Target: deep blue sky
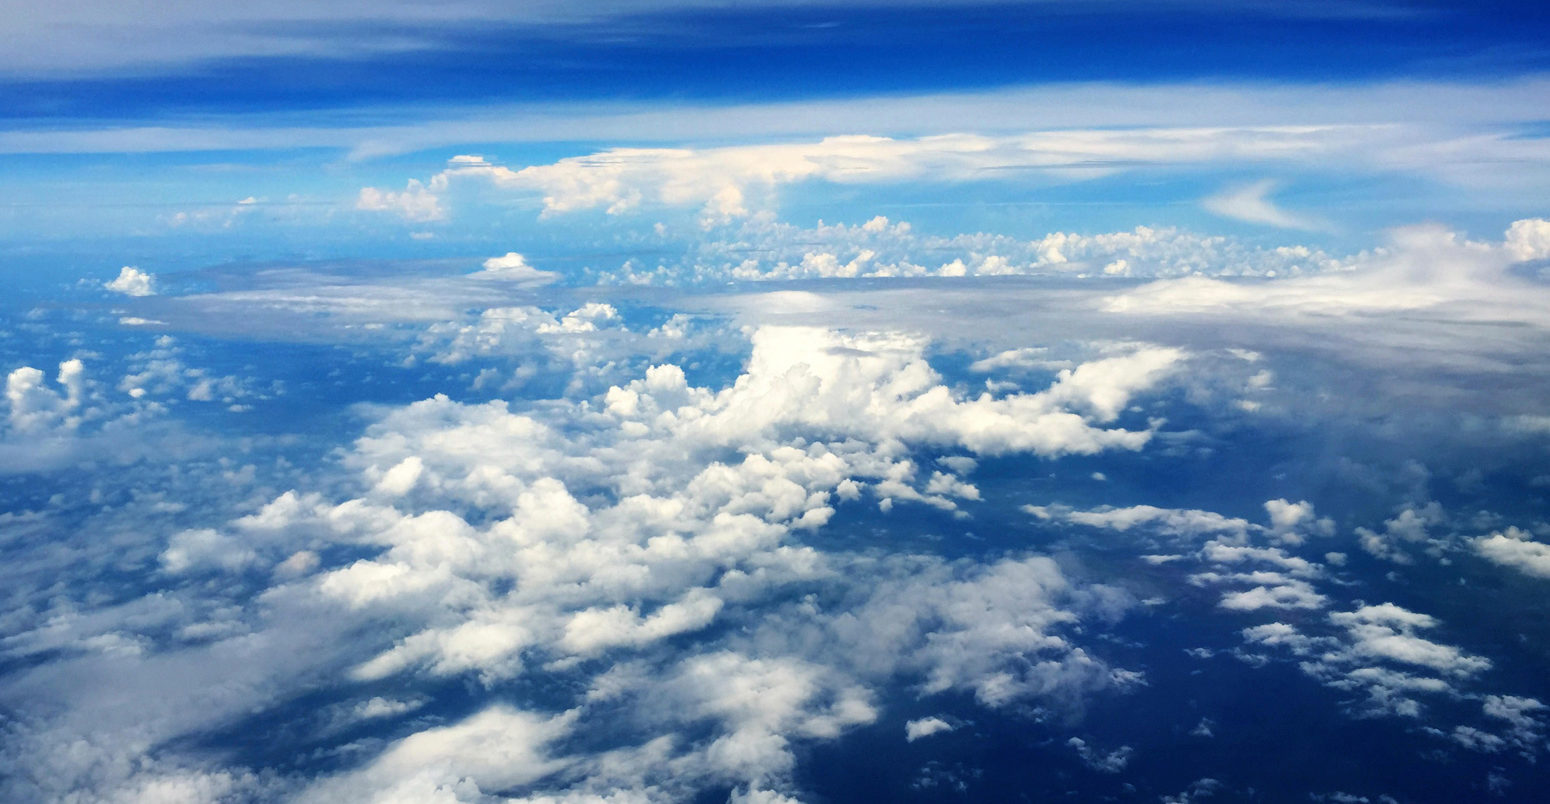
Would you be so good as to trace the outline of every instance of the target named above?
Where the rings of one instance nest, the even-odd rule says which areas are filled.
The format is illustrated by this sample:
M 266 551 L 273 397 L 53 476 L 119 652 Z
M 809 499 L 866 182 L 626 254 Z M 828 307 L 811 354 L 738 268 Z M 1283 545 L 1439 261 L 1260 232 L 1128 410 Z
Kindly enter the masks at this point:
M 1340 83 L 1402 78 L 1480 78 L 1535 72 L 1550 68 L 1550 14 L 1541 3 L 1319 4 L 1266 5 L 1067 3 L 1002 4 L 956 7 L 731 8 L 620 16 L 581 24 L 517 25 L 497 21 L 412 28 L 391 23 L 342 22 L 305 26 L 308 35 L 339 48 L 267 57 L 207 58 L 42 76 L 22 68 L 0 79 L 0 113 L 24 127 L 26 118 L 151 119 L 170 114 L 284 112 L 418 102 L 609 100 L 772 100 L 1090 80 L 1137 82 L 1225 79 Z M 412 34 L 426 46 L 407 52 L 346 53 L 353 44 Z M 175 35 L 179 24 L 163 21 Z

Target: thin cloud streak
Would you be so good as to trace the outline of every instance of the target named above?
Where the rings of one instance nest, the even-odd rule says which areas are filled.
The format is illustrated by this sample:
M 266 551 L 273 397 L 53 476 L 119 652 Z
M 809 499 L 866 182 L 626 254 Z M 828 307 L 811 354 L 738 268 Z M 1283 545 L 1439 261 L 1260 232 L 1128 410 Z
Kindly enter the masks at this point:
M 615 142 L 643 143 L 698 142 L 829 134 L 847 130 L 899 136 L 960 132 L 966 119 L 981 133 L 1077 128 L 1320 125 L 1424 125 L 1462 132 L 1482 127 L 1526 125 L 1550 118 L 1550 76 L 1539 75 L 1501 82 L 1397 82 L 1341 87 L 1253 83 L 1138 85 L 1118 83 L 1077 83 L 1009 88 L 986 92 L 937 93 L 762 104 L 559 104 L 488 106 L 414 106 L 317 113 L 315 125 L 275 125 L 274 117 L 264 114 L 205 117 L 198 123 L 128 121 L 88 126 L 63 121 L 0 132 L 0 153 L 133 153 L 324 148 L 345 150 L 351 160 L 364 160 L 468 143 Z M 384 119 L 406 122 L 382 125 Z

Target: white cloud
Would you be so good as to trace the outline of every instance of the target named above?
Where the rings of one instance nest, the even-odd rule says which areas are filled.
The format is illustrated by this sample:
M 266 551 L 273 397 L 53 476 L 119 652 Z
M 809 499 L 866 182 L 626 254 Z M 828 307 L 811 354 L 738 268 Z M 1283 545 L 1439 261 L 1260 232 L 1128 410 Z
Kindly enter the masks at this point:
M 154 286 L 155 280 L 153 275 L 142 271 L 132 266 L 124 266 L 117 277 L 103 285 L 109 290 L 131 296 L 141 297 L 155 294 Z
M 1550 221 L 1542 219 L 1526 219 L 1513 222 L 1507 231 L 1504 246 L 1508 253 L 1515 259 L 1524 261 L 1544 259 L 1550 256 Z
M 1267 608 L 1320 609 L 1326 605 L 1328 598 L 1314 591 L 1311 585 L 1303 581 L 1281 577 L 1273 573 L 1251 573 L 1244 576 L 1228 576 L 1230 578 L 1247 580 L 1251 582 L 1263 580 L 1271 583 L 1257 585 L 1249 590 L 1225 594 L 1219 604 L 1225 610 L 1249 611 Z
M 1243 519 L 1226 517 L 1217 513 L 1193 509 L 1168 509 L 1147 505 L 1140 505 L 1121 508 L 1100 508 L 1084 511 L 1058 506 L 1028 506 L 1024 510 L 1041 519 L 1063 521 L 1094 527 L 1109 528 L 1123 533 L 1142 524 L 1170 535 L 1189 536 L 1224 534 L 1243 539 L 1255 526 Z
M 983 180 L 989 170 L 1038 184 L 1088 180 L 1144 164 L 1167 165 L 1247 160 L 1299 163 L 1353 158 L 1376 139 L 1392 139 L 1393 129 L 1352 126 L 1269 126 L 1247 127 L 1043 131 L 1012 135 L 945 133 L 910 139 L 858 134 L 826 137 L 817 141 L 696 148 L 615 148 L 515 170 L 482 160 L 454 163 L 422 184 L 413 179 L 403 194 L 363 189 L 358 206 L 369 209 L 395 209 L 406 215 L 441 214 L 435 195 L 450 189 L 452 179 L 481 178 L 501 187 L 540 195 L 546 216 L 593 209 L 620 215 L 647 204 L 698 207 L 706 225 L 747 215 L 756 196 L 766 208 L 781 185 L 821 180 L 839 184 Z M 1284 226 L 1295 220 L 1262 199 L 1269 186 L 1256 187 L 1211 203 L 1213 209 Z
M 905 725 L 907 742 L 912 742 L 935 734 L 953 731 L 955 726 L 941 718 L 934 716 L 929 716 L 921 719 L 907 721 Z
M 1476 553 L 1497 564 L 1514 568 L 1527 575 L 1550 579 L 1550 545 L 1532 540 L 1527 532 L 1515 527 L 1508 528 L 1470 541 Z
M 1277 182 L 1268 179 L 1239 187 L 1230 188 L 1201 202 L 1206 210 L 1226 218 L 1287 229 L 1311 230 L 1323 228 L 1307 217 L 1288 212 L 1275 205 L 1268 197 L 1277 187 Z
M 559 276 L 553 272 L 537 269 L 527 262 L 524 256 L 516 252 L 509 252 L 503 256 L 486 259 L 482 264 L 482 270 L 474 274 L 474 278 L 546 283 L 556 280 Z
M 1550 293 L 1542 286 L 1514 276 L 1507 270 L 1517 258 L 1508 243 L 1475 243 L 1435 225 L 1392 230 L 1389 246 L 1356 260 L 1353 270 L 1255 285 L 1233 283 L 1200 277 L 1158 281 L 1107 299 L 1101 306 L 1105 311 L 1130 315 L 1327 316 L 1331 314 L 1376 313 L 1446 308 L 1453 321 L 1510 320 L 1550 328 Z
M 1429 541 L 1429 529 L 1443 522 L 1442 508 L 1434 502 L 1424 506 L 1405 507 L 1394 517 L 1384 522 L 1384 530 L 1380 532 L 1364 527 L 1355 528 L 1359 546 L 1373 556 L 1403 564 L 1412 563 L 1413 557 L 1403 548 L 1408 545 L 1412 547 L 1426 545 Z
M 977 232 L 942 237 L 915 231 L 907 222 L 892 223 L 881 216 L 861 225 L 827 224 L 805 227 L 782 223 L 760 214 L 744 221 L 722 237 L 701 239 L 681 261 L 667 261 L 649 268 L 631 261 L 599 277 L 602 281 L 618 284 L 690 284 L 736 280 L 758 281 L 856 277 L 995 276 L 1018 275 L 1105 276 L 1121 263 L 1126 277 L 1170 277 L 1199 275 L 1285 277 L 1343 269 L 1347 264 L 1317 249 L 1296 245 L 1267 248 L 1228 237 L 1203 235 L 1168 227 L 1137 226 L 1134 230 L 1092 234 L 1059 231 L 1028 239 Z
M 535 782 L 565 767 L 566 761 L 551 756 L 550 746 L 573 731 L 577 714 L 568 713 L 550 717 L 494 705 L 454 725 L 424 730 L 397 741 L 366 767 L 314 786 L 297 797 L 302 801 L 376 800 L 381 801 L 459 801 Z
M 1073 737 L 1067 741 L 1067 745 L 1075 749 L 1082 761 L 1091 769 L 1105 773 L 1120 773 L 1127 765 L 1134 750 L 1129 746 L 1124 746 L 1109 752 L 1102 751 L 1091 746 L 1084 739 Z
M 196 569 L 209 567 L 232 571 L 241 569 L 253 563 L 257 557 L 254 551 L 242 545 L 240 541 L 211 529 L 184 530 L 171 537 L 168 548 L 160 555 L 161 564 L 169 573 L 185 573 Z
M 411 178 L 403 191 L 392 191 L 369 187 L 361 189 L 357 197 L 356 208 L 361 210 L 391 212 L 410 222 L 429 222 L 446 219 L 447 213 L 438 195 L 419 181 Z
M 1331 621 L 1346 628 L 1353 639 L 1352 651 L 1359 656 L 1390 660 L 1423 667 L 1449 676 L 1472 676 L 1488 668 L 1492 665 L 1487 659 L 1467 655 L 1455 647 L 1429 641 L 1414 635 L 1413 630 L 1436 627 L 1437 621 L 1430 616 L 1409 611 L 1390 603 L 1375 606 L 1364 606 L 1352 612 L 1337 612 L 1330 615 Z
M 85 392 L 84 364 L 78 359 L 71 359 L 59 364 L 56 380 L 63 393 L 51 390 L 45 383 L 45 375 L 41 370 L 30 367 L 21 367 L 10 372 L 6 381 L 6 399 L 8 403 L 8 419 L 11 431 L 20 434 L 35 434 L 74 431 L 80 423 L 79 413 Z
M 387 110 L 416 123 L 312 126 L 253 125 L 242 115 L 195 125 L 122 125 L 0 132 L 0 152 L 53 153 L 324 148 L 348 149 L 358 159 L 478 142 L 685 142 L 697 137 L 722 142 L 758 138 L 819 136 L 837 131 L 924 134 L 961 133 L 966 120 L 992 131 L 1161 127 L 1303 126 L 1310 122 L 1364 126 L 1372 139 L 1369 155 L 1392 149 L 1395 139 L 1463 143 L 1477 158 L 1524 148 L 1514 144 L 1514 124 L 1534 124 L 1549 115 L 1550 81 L 1540 77 L 1486 81 L 1405 81 L 1341 85 L 1320 84 L 1204 83 L 1169 84 L 1071 83 L 1002 88 L 992 91 L 851 97 L 840 100 L 728 105 L 638 103 L 445 106 Z M 1411 151 L 1390 158 L 1409 169 L 1438 170 Z

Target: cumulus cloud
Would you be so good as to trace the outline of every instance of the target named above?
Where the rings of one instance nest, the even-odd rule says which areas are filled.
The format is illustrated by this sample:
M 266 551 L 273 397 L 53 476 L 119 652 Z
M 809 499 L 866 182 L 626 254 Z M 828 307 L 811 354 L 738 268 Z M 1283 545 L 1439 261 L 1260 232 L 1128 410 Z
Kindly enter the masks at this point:
M 443 220 L 447 217 L 447 211 L 442 205 L 440 195 L 417 180 L 411 178 L 403 191 L 384 190 L 374 187 L 366 187 L 359 192 L 356 202 L 356 209 L 395 213 L 408 222 L 427 222 Z
M 1441 523 L 1443 519 L 1441 507 L 1434 502 L 1423 506 L 1404 507 L 1393 519 L 1385 520 L 1382 532 L 1363 527 L 1355 528 L 1359 545 L 1367 552 L 1376 557 L 1402 564 L 1413 563 L 1413 557 L 1404 547 L 1427 546 L 1430 542 L 1429 529 Z M 1435 553 L 1436 547 L 1434 543 L 1431 548 Z
M 154 295 L 155 276 L 132 266 L 124 266 L 117 277 L 103 285 L 109 290 L 126 295 L 140 297 Z
M 1139 226 L 1131 230 L 1092 234 L 1058 231 L 1027 239 L 981 232 L 943 236 L 917 232 L 909 223 L 878 216 L 856 226 L 839 223 L 800 227 L 756 214 L 720 237 L 698 238 L 684 258 L 647 266 L 631 260 L 613 270 L 598 273 L 600 281 L 619 284 L 694 284 L 735 280 L 758 281 L 864 277 L 938 277 L 1030 275 L 1160 277 L 1193 276 L 1293 276 L 1342 269 L 1347 262 L 1318 249 L 1296 244 L 1266 247 L 1229 237 L 1206 235 L 1169 227 Z
M 1212 537 L 1201 550 L 1210 560 L 1230 562 L 1249 556 L 1274 563 L 1292 561 L 1281 550 L 1243 547 L 1250 538 L 1262 537 L 1286 545 L 1300 545 L 1309 535 L 1329 535 L 1333 530 L 1333 521 L 1315 516 L 1313 505 L 1307 501 L 1289 502 L 1282 498 L 1264 503 L 1269 519 L 1269 526 L 1252 523 L 1244 519 L 1197 509 L 1175 509 L 1146 505 L 1119 507 L 1106 506 L 1083 510 L 1057 504 L 1041 506 L 1025 505 L 1022 510 L 1042 520 L 1115 530 L 1122 533 L 1135 529 L 1146 533 L 1191 539 Z
M 503 256 L 490 258 L 482 262 L 482 270 L 474 274 L 474 278 L 543 283 L 551 282 L 558 278 L 555 273 L 538 269 L 527 262 L 524 256 L 516 252 L 509 252 Z
M 1338 629 L 1328 634 L 1310 635 L 1289 624 L 1277 623 L 1245 629 L 1243 635 L 1248 643 L 1281 647 L 1301 658 L 1300 669 L 1330 687 L 1363 694 L 1359 712 L 1416 718 L 1422 713 L 1419 695 L 1459 695 L 1459 686 L 1475 678 L 1493 665 L 1487 658 L 1469 654 L 1457 647 L 1427 639 L 1416 632 L 1440 626 L 1434 617 L 1387 603 L 1330 613 L 1327 620 Z
M 934 716 L 929 716 L 924 718 L 908 721 L 905 725 L 907 742 L 912 742 L 935 734 L 953 731 L 954 726 L 942 718 Z
M 1507 231 L 1504 246 L 1507 252 L 1514 258 L 1521 261 L 1538 260 L 1550 257 L 1550 221 L 1542 219 L 1526 219 L 1513 222 Z
M 1331 614 L 1331 621 L 1347 628 L 1355 639 L 1355 648 L 1359 653 L 1423 666 L 1454 675 L 1470 675 L 1490 666 L 1486 661 L 1466 658 L 1455 648 L 1428 642 L 1412 635 L 1413 630 L 1437 626 L 1435 618 L 1387 603 L 1375 606 L 1364 606 L 1355 611 Z
M 397 741 L 366 767 L 315 786 L 297 797 L 302 801 L 374 800 L 459 801 L 537 781 L 564 767 L 566 762 L 553 756 L 550 745 L 572 732 L 576 717 L 573 712 L 550 717 L 495 705 L 453 725 L 425 730 Z
M 1471 541 L 1474 551 L 1493 563 L 1513 568 L 1527 575 L 1550 579 L 1550 545 L 1532 539 L 1528 533 L 1516 527 L 1508 528 Z
M 1185 357 L 1179 352 L 1141 349 L 1077 366 L 1038 395 L 961 399 L 928 367 L 922 339 L 894 334 L 775 329 L 755 332 L 745 372 L 721 391 L 690 386 L 678 365 L 660 365 L 598 397 L 514 412 L 505 404 L 463 405 L 442 397 L 383 412 L 344 461 L 364 479 L 362 496 L 340 503 L 293 492 L 224 527 L 174 533 L 160 559 L 169 574 L 271 567 L 286 584 L 269 595 L 336 607 L 341 623 L 391 623 L 382 648 L 348 669 L 359 683 L 406 677 L 469 677 L 491 686 L 532 673 L 566 673 L 607 658 L 585 705 L 556 714 L 495 708 L 400 739 L 369 764 L 313 787 L 304 798 L 457 795 L 508 789 L 689 790 L 709 779 L 728 780 L 753 794 L 787 785 L 800 741 L 832 739 L 877 718 L 877 689 L 902 679 L 928 694 L 962 690 L 994 708 L 1041 700 L 1077 707 L 1085 694 L 1134 686 L 1139 674 L 1109 666 L 1076 643 L 1081 621 L 1119 617 L 1130 603 L 1120 591 L 1072 583 L 1048 557 L 1016 556 L 987 565 L 920 556 L 891 559 L 817 551 L 796 538 L 862 497 L 950 506 L 980 495 L 964 477 L 977 465 L 960 453 L 921 473 L 899 444 L 991 454 L 1137 448 L 1146 442 L 1099 428 Z M 621 705 L 634 712 L 625 747 L 603 754 L 570 754 L 556 746 L 599 712 Z M 849 603 L 830 611 L 789 603 L 788 591 L 822 578 Z M 373 550 L 369 557 L 321 569 L 314 546 L 335 541 Z M 676 741 L 681 729 L 709 727 L 710 737 L 693 745 Z M 665 652 L 659 646 L 687 638 L 689 650 Z M 575 330 L 607 311 L 576 316 Z M 382 704 L 383 718 L 407 710 Z
M 79 412 L 85 392 L 85 369 L 81 359 L 73 359 L 60 363 L 55 380 L 60 387 L 58 392 L 47 387 L 43 371 L 32 367 L 21 367 L 10 372 L 6 381 L 7 416 L 11 432 L 22 434 L 34 434 L 75 430 L 80 422 Z
M 1351 270 L 1254 286 L 1200 277 L 1158 281 L 1106 299 L 1100 307 L 1107 312 L 1135 315 L 1214 314 L 1231 316 L 1272 314 L 1286 316 L 1393 312 L 1446 307 L 1456 320 L 1493 320 L 1504 318 L 1543 328 L 1550 325 L 1550 293 L 1542 286 L 1510 274 L 1509 266 L 1536 247 L 1526 245 L 1525 232 L 1535 231 L 1534 221 L 1519 221 L 1508 241 L 1493 244 L 1469 241 L 1439 226 L 1407 227 L 1390 232 L 1390 245 L 1354 261 Z
M 504 188 L 540 195 L 547 216 L 599 208 L 615 216 L 649 204 L 698 208 L 706 226 L 748 215 L 754 195 L 769 201 L 780 186 L 809 181 L 855 184 L 923 180 L 937 182 L 983 180 L 989 170 L 1006 176 L 1011 171 L 1034 183 L 1068 182 L 1104 176 L 1142 164 L 1205 163 L 1243 159 L 1299 162 L 1357 154 L 1390 132 L 1363 126 L 1269 126 L 1202 129 L 1176 128 L 1047 131 L 995 136 L 962 133 L 938 134 L 910 139 L 860 134 L 827 137 L 820 140 L 704 148 L 617 148 L 514 169 L 476 157 L 459 157 L 423 185 L 413 180 L 402 194 L 363 189 L 361 208 L 408 210 L 434 206 L 434 194 L 448 190 L 451 180 L 477 177 Z M 1263 200 L 1265 190 L 1248 190 L 1215 205 L 1239 216 L 1282 225 L 1294 219 Z
M 171 537 L 168 548 L 160 555 L 163 568 L 172 573 L 183 573 L 203 567 L 210 567 L 228 570 L 238 570 L 250 564 L 257 558 L 253 551 L 234 539 L 211 529 L 185 530 Z

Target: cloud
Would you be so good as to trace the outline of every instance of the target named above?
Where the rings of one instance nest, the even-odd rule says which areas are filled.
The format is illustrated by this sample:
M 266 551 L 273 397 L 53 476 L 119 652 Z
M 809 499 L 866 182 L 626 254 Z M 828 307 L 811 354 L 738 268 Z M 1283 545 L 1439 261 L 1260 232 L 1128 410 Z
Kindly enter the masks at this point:
M 168 548 L 161 555 L 161 562 L 166 571 L 173 573 L 184 573 L 198 568 L 209 567 L 227 570 L 239 570 L 255 561 L 256 553 L 239 542 L 212 529 L 185 530 L 171 537 Z
M 1270 201 L 1268 195 L 1277 188 L 1277 182 L 1267 179 L 1243 186 L 1229 189 L 1203 200 L 1202 205 L 1206 210 L 1226 218 L 1287 229 L 1312 230 L 1323 228 L 1308 218 L 1285 211 Z
M 131 266 L 123 266 L 119 276 L 103 285 L 109 290 L 131 296 L 140 297 L 154 295 L 154 276 Z
M 537 269 L 528 263 L 523 255 L 515 252 L 509 252 L 503 256 L 486 259 L 482 264 L 482 270 L 473 274 L 473 278 L 528 282 L 543 284 L 555 281 L 559 276 L 553 272 Z
M 364 768 L 324 782 L 302 792 L 297 800 L 322 802 L 345 800 L 457 801 L 533 783 L 566 767 L 565 760 L 551 756 L 551 746 L 575 730 L 576 712 L 549 717 L 496 704 L 454 725 L 424 730 L 397 741 Z
M 1526 219 L 1513 222 L 1507 231 L 1504 246 L 1508 253 L 1514 258 L 1521 261 L 1538 260 L 1550 257 L 1550 221 L 1542 219 Z
M 1324 611 L 1335 605 L 1336 588 L 1320 583 L 1327 578 L 1323 567 L 1278 547 L 1259 547 L 1250 542 L 1260 538 L 1295 547 L 1304 544 L 1304 536 L 1331 536 L 1333 523 L 1315 517 L 1311 504 L 1280 499 L 1266 502 L 1269 527 L 1201 511 L 1181 511 L 1142 506 L 1077 511 L 1059 506 L 1029 506 L 1024 509 L 1045 520 L 1109 529 L 1135 538 L 1135 532 L 1154 532 L 1185 538 L 1208 538 L 1193 555 L 1140 556 L 1156 566 L 1181 567 L 1190 559 L 1209 565 L 1210 569 L 1189 573 L 1184 579 L 1193 586 L 1229 586 L 1217 604 L 1219 609 L 1239 615 L 1263 611 Z M 1241 630 L 1246 645 L 1277 648 L 1297 656 L 1301 670 L 1333 688 L 1363 693 L 1360 713 L 1420 717 L 1420 695 L 1462 696 L 1461 688 L 1492 667 L 1491 660 L 1421 636 L 1419 632 L 1441 626 L 1436 618 L 1389 603 L 1328 612 L 1324 628 L 1314 621 L 1301 628 L 1284 621 L 1248 626 Z M 1245 661 L 1264 662 L 1264 656 L 1240 651 Z
M 1492 664 L 1486 659 L 1466 655 L 1457 648 L 1429 641 L 1414 635 L 1413 630 L 1431 628 L 1437 625 L 1435 618 L 1407 610 L 1390 603 L 1375 606 L 1364 606 L 1352 612 L 1337 612 L 1330 615 L 1331 621 L 1346 628 L 1353 639 L 1352 650 L 1358 656 L 1386 659 L 1419 666 L 1452 676 L 1471 676 L 1489 668 Z
M 85 369 L 81 359 L 71 359 L 60 363 L 55 380 L 61 391 L 53 391 L 45 384 L 45 375 L 41 370 L 30 367 L 21 367 L 10 372 L 6 379 L 5 394 L 8 405 L 8 424 L 11 432 L 25 435 L 51 433 L 63 433 L 76 430 L 81 422 L 79 412 L 85 396 Z
M 1390 233 L 1390 246 L 1358 259 L 1350 270 L 1257 285 L 1241 284 L 1206 278 L 1163 280 L 1108 298 L 1101 306 L 1107 312 L 1135 315 L 1263 315 L 1295 316 L 1392 312 L 1447 308 L 1453 320 L 1495 320 L 1502 317 L 1543 328 L 1550 327 L 1550 293 L 1541 285 L 1513 276 L 1508 269 L 1525 247 L 1518 243 L 1480 243 L 1466 240 L 1439 226 L 1401 228 Z M 1515 224 L 1519 233 L 1533 227 Z
M 1036 184 L 1063 183 L 1101 177 L 1140 166 L 1252 161 L 1307 163 L 1357 158 L 1373 137 L 1388 138 L 1390 130 L 1340 126 L 1267 127 L 1040 131 L 1011 135 L 945 133 L 910 139 L 858 134 L 831 136 L 815 141 L 695 148 L 614 148 L 514 170 L 479 158 L 454 162 L 423 185 L 413 179 L 403 194 L 363 189 L 358 206 L 364 209 L 395 209 L 406 215 L 440 213 L 435 194 L 446 192 L 454 179 L 480 178 L 502 188 L 541 196 L 544 217 L 598 208 L 614 216 L 648 205 L 698 207 L 707 226 L 747 215 L 756 198 L 768 208 L 780 186 L 813 181 L 847 184 L 1012 180 Z M 1272 207 L 1255 197 L 1269 187 L 1251 190 L 1221 208 L 1261 214 Z
M 1075 749 L 1084 764 L 1093 770 L 1112 774 L 1122 772 L 1127 765 L 1134 750 L 1129 746 L 1123 746 L 1111 752 L 1104 752 L 1093 747 L 1084 740 L 1077 737 L 1072 737 L 1067 741 L 1067 745 Z
M 207 122 L 146 125 L 126 120 L 98 128 L 76 125 L 0 132 L 0 153 L 59 153 L 293 149 L 303 147 L 339 148 L 359 159 L 486 142 L 639 142 L 674 143 L 823 136 L 838 131 L 898 135 L 963 133 L 965 121 L 973 121 L 985 131 L 1129 128 L 1208 128 L 1220 126 L 1304 126 L 1310 121 L 1340 125 L 1374 125 L 1369 156 L 1393 145 L 1396 126 L 1404 139 L 1440 142 L 1461 141 L 1478 156 L 1531 155 L 1534 143 L 1513 143 L 1519 125 L 1536 123 L 1546 117 L 1550 80 L 1531 75 L 1504 81 L 1399 81 L 1342 85 L 1239 82 L 1134 84 L 1094 82 L 1051 83 L 980 91 L 894 94 L 760 104 L 570 103 L 395 107 L 384 113 L 419 122 L 399 125 L 340 123 L 313 126 L 281 125 L 257 115 L 219 115 Z M 1432 171 L 1412 152 L 1399 167 Z M 1469 155 L 1455 151 L 1450 160 Z
M 1457 686 L 1473 679 L 1493 665 L 1488 659 L 1466 653 L 1457 647 L 1429 640 L 1415 632 L 1439 626 L 1435 618 L 1388 603 L 1329 613 L 1327 621 L 1341 629 L 1326 636 L 1311 636 L 1288 624 L 1277 623 L 1245 629 L 1243 635 L 1248 643 L 1283 647 L 1302 659 L 1298 665 L 1304 672 L 1331 687 L 1365 694 L 1359 712 L 1413 718 L 1421 716 L 1421 704 L 1417 698 L 1420 694 L 1458 696 Z
M 290 493 L 222 528 L 174 533 L 161 557 L 168 572 L 296 566 L 296 556 L 328 544 L 354 544 L 370 556 L 306 573 L 286 568 L 266 600 L 301 599 L 336 610 L 338 628 L 388 623 L 348 676 L 358 682 L 466 677 L 490 686 L 535 674 L 597 673 L 589 703 L 557 714 L 495 708 L 400 739 L 361 768 L 319 783 L 302 798 L 462 795 L 501 789 L 692 790 L 714 778 L 765 791 L 788 784 L 799 741 L 832 739 L 877 718 L 876 691 L 903 678 L 926 694 L 964 690 L 994 708 L 1041 700 L 1077 708 L 1085 694 L 1134 686 L 1139 675 L 1111 667 L 1076 643 L 1081 621 L 1118 618 L 1129 604 L 1121 591 L 1070 582 L 1051 559 L 1023 554 L 985 565 L 923 556 L 889 558 L 815 550 L 795 538 L 864 496 L 937 505 L 979 497 L 961 474 L 974 471 L 974 460 L 948 460 L 927 477 L 894 444 L 955 450 L 976 444 L 987 452 L 1084 449 L 1082 432 L 1161 379 L 1183 355 L 1136 348 L 1073 368 L 1036 400 L 1017 400 L 971 419 L 1000 423 L 1011 437 L 1067 406 L 1078 409 L 1050 436 L 1005 445 L 976 428 L 911 424 L 914 408 L 949 411 L 962 404 L 924 362 L 922 340 L 894 333 L 840 333 L 776 328 L 755 333 L 745 372 L 720 391 L 688 385 L 681 367 L 661 364 L 597 397 L 513 411 L 505 404 L 465 405 L 440 397 L 382 412 L 342 463 L 360 473 L 362 496 L 334 504 L 315 494 Z M 621 706 L 631 713 L 619 747 L 602 754 L 566 754 L 562 739 Z M 821 579 L 846 603 L 824 610 L 791 603 L 789 591 Z M 706 726 L 706 740 L 682 743 L 675 735 Z
M 1514 568 L 1527 575 L 1550 579 L 1550 545 L 1531 539 L 1528 533 L 1515 527 L 1509 528 L 1470 541 L 1475 552 L 1492 562 L 1502 566 Z
M 905 725 L 907 742 L 914 742 L 925 737 L 954 730 L 954 726 L 940 717 L 929 716 L 916 720 L 910 720 Z
M 1402 546 L 1423 546 L 1430 542 L 1428 529 L 1441 523 L 1444 519 L 1441 507 L 1434 502 L 1425 506 L 1404 507 L 1395 517 L 1385 521 L 1383 531 L 1379 532 L 1363 527 L 1356 528 L 1355 533 L 1363 550 L 1376 557 L 1402 564 L 1412 563 L 1413 558 Z
M 403 191 L 392 191 L 369 187 L 361 189 L 357 197 L 356 208 L 361 210 L 391 212 L 410 222 L 427 222 L 443 220 L 448 216 L 437 194 L 415 179 L 410 179 Z
M 632 261 L 600 275 L 600 281 L 612 284 L 656 284 L 685 285 L 734 281 L 772 281 L 862 277 L 986 277 L 1019 275 L 1173 277 L 1198 275 L 1287 277 L 1347 268 L 1347 261 L 1299 244 L 1267 248 L 1228 237 L 1203 235 L 1168 227 L 1137 226 L 1134 230 L 1093 234 L 1059 231 L 1028 239 L 979 232 L 945 236 L 920 234 L 907 223 L 877 216 L 860 225 L 828 224 L 802 228 L 757 215 L 718 238 L 701 238 L 680 261 L 665 260 L 649 269 Z

